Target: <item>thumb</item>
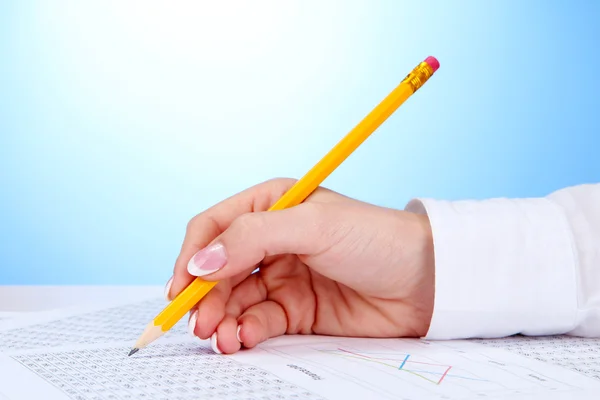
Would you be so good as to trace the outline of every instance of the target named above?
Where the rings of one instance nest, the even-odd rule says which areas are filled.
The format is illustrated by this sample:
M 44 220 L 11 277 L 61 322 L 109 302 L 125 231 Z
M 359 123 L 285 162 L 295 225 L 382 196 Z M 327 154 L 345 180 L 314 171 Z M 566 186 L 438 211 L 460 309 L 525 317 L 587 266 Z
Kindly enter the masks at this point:
M 256 267 L 265 257 L 283 254 L 292 254 L 311 255 L 320 253 L 328 247 L 331 241 L 332 224 L 323 218 L 328 218 L 327 213 L 322 211 L 322 205 L 318 203 L 304 203 L 286 210 L 249 213 L 242 215 L 233 221 L 231 225 L 209 245 L 195 254 L 188 263 L 188 272 L 194 276 L 201 276 L 208 281 L 221 280 Z

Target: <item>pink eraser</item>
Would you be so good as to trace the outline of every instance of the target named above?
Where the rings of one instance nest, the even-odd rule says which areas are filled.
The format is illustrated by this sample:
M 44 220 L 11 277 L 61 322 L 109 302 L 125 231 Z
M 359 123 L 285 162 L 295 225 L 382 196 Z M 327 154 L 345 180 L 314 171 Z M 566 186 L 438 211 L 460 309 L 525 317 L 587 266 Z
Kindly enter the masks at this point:
M 434 57 L 432 56 L 430 56 L 426 58 L 425 61 L 433 70 L 433 72 L 437 71 L 440 65 L 438 60 Z

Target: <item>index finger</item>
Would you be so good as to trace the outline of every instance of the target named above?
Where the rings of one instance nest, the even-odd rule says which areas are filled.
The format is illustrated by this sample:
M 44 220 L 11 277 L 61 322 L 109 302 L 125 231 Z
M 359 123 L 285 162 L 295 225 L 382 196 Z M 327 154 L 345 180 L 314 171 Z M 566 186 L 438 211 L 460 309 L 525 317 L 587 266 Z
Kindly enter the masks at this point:
M 206 246 L 230 226 L 233 221 L 242 214 L 267 210 L 273 204 L 295 183 L 295 179 L 275 179 L 254 186 L 228 198 L 192 218 L 187 226 L 186 233 L 180 252 L 175 263 L 172 282 L 167 290 L 166 296 L 170 301 L 196 278 L 187 272 L 187 265 L 194 254 Z

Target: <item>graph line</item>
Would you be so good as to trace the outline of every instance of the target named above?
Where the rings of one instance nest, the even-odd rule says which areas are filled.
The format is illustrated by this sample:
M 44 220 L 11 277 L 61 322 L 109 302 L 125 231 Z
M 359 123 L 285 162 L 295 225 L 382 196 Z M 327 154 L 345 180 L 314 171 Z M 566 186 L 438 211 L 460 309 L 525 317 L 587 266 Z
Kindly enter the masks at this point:
M 319 351 L 347 358 L 357 359 L 363 361 L 375 363 L 396 369 L 400 371 L 405 372 L 423 379 L 433 384 L 438 385 L 442 384 L 446 378 L 453 378 L 482 381 L 486 380 L 450 374 L 449 373 L 453 367 L 448 365 L 432 363 L 414 360 L 410 354 L 405 354 L 401 353 L 398 357 L 393 358 L 386 354 L 386 357 L 379 357 L 376 355 L 385 355 L 381 353 L 368 353 L 356 352 L 342 348 L 338 348 L 334 350 L 319 350 Z M 440 368 L 438 372 L 412 368 L 408 365 L 415 365 L 415 364 Z M 427 375 L 436 375 L 440 377 L 431 379 Z
M 439 381 L 438 380 L 438 385 L 441 384 L 441 383 L 448 373 L 448 371 L 453 367 L 449 366 L 448 367 L 441 377 Z
M 407 354 L 405 358 L 401 364 L 398 369 L 402 370 L 407 361 L 410 356 L 410 354 Z

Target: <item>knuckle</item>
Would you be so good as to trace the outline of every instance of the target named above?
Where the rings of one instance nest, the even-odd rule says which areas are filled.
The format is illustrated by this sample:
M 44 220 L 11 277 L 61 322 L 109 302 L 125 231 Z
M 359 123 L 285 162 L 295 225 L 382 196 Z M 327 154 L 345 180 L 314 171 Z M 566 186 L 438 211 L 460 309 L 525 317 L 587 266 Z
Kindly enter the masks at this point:
M 291 178 L 275 178 L 263 182 L 255 187 L 255 197 L 253 206 L 253 210 L 258 211 L 262 211 L 268 209 L 273 204 L 288 190 L 293 186 L 296 180 Z
M 191 220 L 187 223 L 186 230 L 188 232 L 190 232 L 195 231 L 200 224 L 201 216 L 201 214 L 199 214 L 190 219 Z
M 212 216 L 208 211 L 206 211 L 193 217 L 188 223 L 186 227 L 186 235 L 193 237 L 197 236 L 199 233 L 208 231 L 217 234 L 220 232 L 220 226 L 219 221 Z
M 270 179 L 263 183 L 264 187 L 266 188 L 268 192 L 282 192 L 287 190 L 297 182 L 297 179 L 281 177 Z
M 262 223 L 262 219 L 258 213 L 248 213 L 244 214 L 235 219 L 231 226 L 233 230 L 248 234 L 260 230 Z

